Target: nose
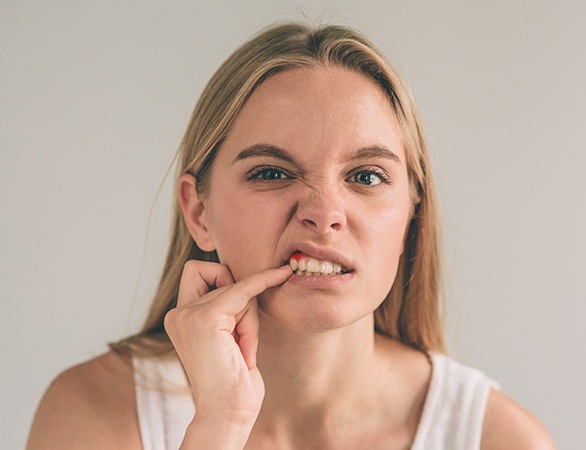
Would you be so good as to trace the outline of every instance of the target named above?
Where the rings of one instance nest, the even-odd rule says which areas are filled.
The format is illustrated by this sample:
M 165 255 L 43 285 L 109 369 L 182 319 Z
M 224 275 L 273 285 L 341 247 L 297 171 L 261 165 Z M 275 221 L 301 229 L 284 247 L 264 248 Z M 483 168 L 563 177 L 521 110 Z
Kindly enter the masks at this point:
M 343 202 L 340 194 L 333 188 L 320 190 L 310 189 L 298 199 L 297 208 L 295 215 L 298 220 L 306 227 L 311 229 L 318 234 L 327 235 L 344 229 L 347 222 L 347 218 Z

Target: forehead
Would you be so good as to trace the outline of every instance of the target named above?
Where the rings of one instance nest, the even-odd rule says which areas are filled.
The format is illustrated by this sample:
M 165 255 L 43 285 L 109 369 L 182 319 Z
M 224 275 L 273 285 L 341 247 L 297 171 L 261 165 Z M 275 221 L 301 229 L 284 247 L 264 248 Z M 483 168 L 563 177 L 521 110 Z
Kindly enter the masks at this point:
M 381 87 L 365 75 L 341 68 L 303 68 L 284 71 L 270 77 L 257 88 L 246 102 L 227 137 L 224 146 L 230 154 L 245 147 L 261 143 L 271 144 L 294 151 L 301 149 L 308 150 L 320 148 L 330 155 L 346 153 L 370 145 L 381 145 L 390 148 L 402 159 L 404 152 L 395 114 L 388 97 Z M 307 156 L 312 152 L 304 152 Z

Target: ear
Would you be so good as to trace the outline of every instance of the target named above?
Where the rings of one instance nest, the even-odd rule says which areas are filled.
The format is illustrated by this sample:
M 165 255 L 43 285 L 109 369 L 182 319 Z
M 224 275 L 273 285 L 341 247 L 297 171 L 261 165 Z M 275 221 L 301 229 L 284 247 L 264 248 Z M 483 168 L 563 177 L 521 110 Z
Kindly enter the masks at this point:
M 197 196 L 195 176 L 191 174 L 183 174 L 179 179 L 177 196 L 183 215 L 185 223 L 193 239 L 201 250 L 209 252 L 215 250 L 215 244 L 208 227 L 208 220 L 207 213 L 204 202 Z

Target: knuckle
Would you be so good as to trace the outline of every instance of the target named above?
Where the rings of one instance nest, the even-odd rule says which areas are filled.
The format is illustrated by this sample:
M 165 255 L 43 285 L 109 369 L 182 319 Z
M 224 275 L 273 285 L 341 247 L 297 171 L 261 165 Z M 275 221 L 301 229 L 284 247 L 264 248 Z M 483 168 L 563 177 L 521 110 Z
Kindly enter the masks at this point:
M 198 333 L 201 329 L 205 327 L 206 321 L 205 316 L 200 309 L 191 307 L 178 307 L 180 308 L 175 308 L 166 313 L 164 320 L 164 326 L 166 331 L 171 334 L 184 333 L 193 334 Z
M 232 277 L 232 275 L 228 267 L 224 265 L 220 264 L 218 264 L 220 272 L 221 275 L 224 276 Z
M 177 309 L 173 308 L 166 313 L 164 317 L 163 324 L 166 331 L 169 331 L 169 329 L 172 329 L 175 323 L 177 313 Z
M 236 284 L 240 285 L 241 289 L 245 290 L 249 288 L 250 282 L 248 278 L 244 278 L 240 280 L 236 283 Z
M 191 259 L 185 262 L 183 267 L 183 271 L 184 273 L 188 272 L 192 272 L 197 270 L 200 264 L 200 261 Z
M 247 279 L 244 279 L 239 282 L 242 290 L 246 296 L 251 297 L 254 295 L 253 290 L 253 284 L 249 278 L 245 278 Z

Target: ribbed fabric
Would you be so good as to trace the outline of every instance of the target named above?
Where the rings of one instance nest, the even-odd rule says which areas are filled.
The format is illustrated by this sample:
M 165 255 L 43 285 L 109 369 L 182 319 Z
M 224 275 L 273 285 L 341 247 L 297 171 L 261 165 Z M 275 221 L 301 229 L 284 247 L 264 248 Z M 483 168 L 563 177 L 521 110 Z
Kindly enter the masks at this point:
M 432 375 L 428 392 L 418 430 L 412 446 L 412 450 L 442 450 L 475 450 L 480 448 L 483 420 L 489 393 L 491 387 L 499 389 L 498 385 L 478 370 L 463 365 L 443 355 L 437 354 L 431 354 L 432 367 Z
M 193 399 L 188 388 L 188 382 L 178 357 L 174 355 L 166 358 L 133 358 L 134 374 L 139 427 L 141 435 L 143 450 L 174 450 L 179 448 L 183 439 L 186 428 L 193 419 L 195 411 Z
M 490 388 L 494 387 L 498 389 L 498 385 L 477 370 L 461 364 L 443 355 L 431 353 L 432 375 L 428 392 L 419 426 L 411 450 L 479 450 L 483 419 Z M 135 372 L 137 408 L 142 442 L 144 450 L 174 450 L 179 448 L 186 428 L 194 417 L 195 409 L 192 397 L 189 393 L 187 379 L 177 356 L 163 358 L 132 358 Z

